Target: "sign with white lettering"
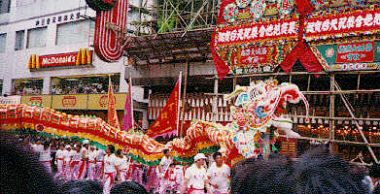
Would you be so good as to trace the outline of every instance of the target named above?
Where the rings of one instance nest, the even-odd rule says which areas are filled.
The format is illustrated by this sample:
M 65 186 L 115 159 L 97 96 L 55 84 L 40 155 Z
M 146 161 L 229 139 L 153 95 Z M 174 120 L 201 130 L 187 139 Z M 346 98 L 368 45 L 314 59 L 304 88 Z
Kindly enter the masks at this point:
M 363 43 L 358 43 L 342 44 L 338 45 L 337 52 L 337 63 L 344 63 L 365 62 L 373 62 L 374 58 L 374 42 L 361 42 Z
M 314 38 L 322 36 L 339 35 L 351 33 L 362 32 L 369 32 L 373 31 L 375 33 L 379 31 L 380 25 L 380 10 L 379 9 L 375 10 L 363 10 L 347 13 L 333 15 L 329 15 L 321 17 L 315 17 L 311 18 L 306 21 L 306 38 Z
M 1 97 L 0 95 L 0 104 L 20 104 L 21 100 L 21 96 L 13 96 Z
M 31 55 L 29 59 L 28 68 L 31 69 L 43 69 L 53 67 L 61 67 L 85 65 L 91 65 L 92 63 L 92 51 L 88 49 L 80 49 L 79 52 L 62 53 L 56 54 L 39 56 L 34 54 Z

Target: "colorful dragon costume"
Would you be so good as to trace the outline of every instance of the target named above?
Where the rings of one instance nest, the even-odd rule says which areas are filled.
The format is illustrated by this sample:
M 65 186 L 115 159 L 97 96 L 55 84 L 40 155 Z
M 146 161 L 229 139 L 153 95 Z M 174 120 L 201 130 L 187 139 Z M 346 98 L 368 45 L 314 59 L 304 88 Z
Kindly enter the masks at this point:
M 290 136 L 297 136 L 297 134 L 290 129 L 292 125 L 291 120 L 284 116 L 284 109 L 287 103 L 297 103 L 302 99 L 305 103 L 308 110 L 308 104 L 304 97 L 296 85 L 288 83 L 284 83 L 279 86 L 275 80 L 254 82 L 248 87 L 238 87 L 233 93 L 226 96 L 226 99 L 232 100 L 236 98 L 235 104 L 231 107 L 233 116 L 233 121 L 230 125 L 223 126 L 219 124 L 203 121 L 194 121 L 192 125 L 187 131 L 186 136 L 182 138 L 176 138 L 164 145 L 143 134 L 129 133 L 112 127 L 100 118 L 93 118 L 81 117 L 60 112 L 47 107 L 43 108 L 35 106 L 31 106 L 22 104 L 18 105 L 0 105 L 0 129 L 5 130 L 28 128 L 61 136 L 76 136 L 94 141 L 104 145 L 113 144 L 117 147 L 128 150 L 133 155 L 138 156 L 147 162 L 159 160 L 162 156 L 163 149 L 169 148 L 173 156 L 182 157 L 190 157 L 196 154 L 199 150 L 215 146 L 219 146 L 224 153 L 232 160 L 237 160 L 245 157 L 249 157 L 255 154 L 254 143 L 259 141 L 261 136 L 265 133 L 270 125 L 276 126 Z

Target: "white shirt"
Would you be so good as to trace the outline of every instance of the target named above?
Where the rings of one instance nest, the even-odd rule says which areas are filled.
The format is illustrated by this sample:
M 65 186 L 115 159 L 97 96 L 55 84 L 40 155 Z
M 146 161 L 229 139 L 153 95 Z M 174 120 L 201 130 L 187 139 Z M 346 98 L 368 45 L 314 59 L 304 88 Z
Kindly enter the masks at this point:
M 207 176 L 210 177 L 210 183 L 218 185 L 218 189 L 212 187 L 213 191 L 218 191 L 223 193 L 227 193 L 229 188 L 228 181 L 230 180 L 228 180 L 230 176 L 230 168 L 228 165 L 224 164 L 220 167 L 216 167 L 218 166 L 215 164 L 214 164 L 208 169 L 207 174 Z
M 94 162 L 96 158 L 97 154 L 97 151 L 96 150 L 92 151 L 91 150 L 87 152 L 88 161 Z
M 50 149 L 46 149 L 48 150 L 42 150 L 40 153 L 39 161 L 50 161 L 52 160 L 51 156 L 51 152 Z
M 81 161 L 82 160 L 82 156 L 81 152 L 77 153 L 79 152 L 72 150 L 70 154 L 71 154 L 72 158 L 72 161 Z
M 104 158 L 104 172 L 107 173 L 115 173 L 116 171 L 115 165 L 116 166 L 120 165 L 119 164 L 118 158 L 113 154 L 109 155 L 111 156 L 105 155 Z
M 188 183 L 188 188 L 200 189 L 204 189 L 205 184 L 205 180 L 207 180 L 207 178 L 206 169 L 202 167 L 199 170 L 195 164 L 194 164 L 186 170 L 185 174 L 185 178 L 189 180 Z
M 64 159 L 65 150 L 57 150 L 56 155 L 56 159 Z
M 104 156 L 106 155 L 105 151 L 102 149 L 100 149 L 96 151 L 96 161 L 103 161 L 104 160 Z
M 118 157 L 119 162 L 118 162 L 120 166 L 119 167 L 120 170 L 126 170 L 124 171 L 128 170 L 129 166 L 129 158 L 125 156 L 122 157 L 124 158 L 120 158 Z
M 88 150 L 84 147 L 82 147 L 80 152 L 82 156 L 82 158 L 88 158 Z
M 67 151 L 69 150 L 65 150 L 64 153 L 64 161 L 66 162 L 70 162 L 71 160 L 72 152 L 71 151 L 73 150 Z
M 36 145 L 38 144 L 33 144 L 32 147 L 33 151 L 38 153 L 42 151 L 43 151 L 44 147 L 42 144 Z
M 167 170 L 172 162 L 172 159 L 169 157 L 164 156 L 161 160 L 160 163 L 160 165 L 162 170 L 162 174 L 165 174 Z

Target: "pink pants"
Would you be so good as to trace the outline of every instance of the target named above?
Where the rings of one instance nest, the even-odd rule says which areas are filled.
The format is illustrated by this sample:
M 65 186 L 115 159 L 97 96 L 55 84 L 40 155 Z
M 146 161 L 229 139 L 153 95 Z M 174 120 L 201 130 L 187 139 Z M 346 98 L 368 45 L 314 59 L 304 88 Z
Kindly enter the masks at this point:
M 123 169 L 125 170 L 120 170 L 120 178 L 119 176 L 120 180 L 118 181 L 123 182 L 124 182 L 128 180 L 128 169 Z
M 101 176 L 104 169 L 104 162 L 102 161 L 98 161 L 97 163 L 96 161 L 95 170 L 95 175 L 96 179 L 101 180 L 104 178 L 102 177 Z
M 141 169 L 138 167 L 134 169 L 132 173 L 132 181 L 136 182 L 140 184 L 142 184 L 142 177 L 143 173 Z
M 157 188 L 159 184 L 159 180 L 156 172 L 156 168 L 154 165 L 153 167 L 149 167 L 148 172 L 147 183 L 145 185 L 146 190 L 149 191 L 152 189 L 150 188 Z
M 57 172 L 56 177 L 60 178 L 64 176 L 64 173 L 65 167 L 63 159 L 57 159 Z
M 79 173 L 80 167 L 81 162 L 79 161 L 71 161 L 70 169 L 70 173 L 68 179 L 71 180 L 77 180 L 81 177 L 79 177 L 80 171 Z
M 86 174 L 87 168 L 87 162 L 83 160 L 80 162 L 79 173 L 79 179 L 82 179 L 83 180 Z
M 104 181 L 103 194 L 110 194 L 110 191 L 114 182 L 115 174 L 116 173 L 104 173 Z
M 64 170 L 64 174 L 66 182 L 67 181 L 71 180 L 71 170 L 70 166 L 71 162 L 69 161 L 64 161 L 64 166 L 65 164 Z
M 202 189 L 188 189 L 187 192 L 187 194 L 204 194 L 204 190 Z
M 41 161 L 41 163 L 42 163 L 44 167 L 47 172 L 52 173 L 52 166 L 51 161 Z
M 228 192 L 223 192 L 217 191 L 213 191 L 213 194 L 228 194 Z
M 87 180 L 92 180 L 92 181 L 96 180 L 96 176 L 95 171 L 96 173 L 95 169 L 96 165 L 94 161 L 89 161 L 88 164 L 88 175 Z

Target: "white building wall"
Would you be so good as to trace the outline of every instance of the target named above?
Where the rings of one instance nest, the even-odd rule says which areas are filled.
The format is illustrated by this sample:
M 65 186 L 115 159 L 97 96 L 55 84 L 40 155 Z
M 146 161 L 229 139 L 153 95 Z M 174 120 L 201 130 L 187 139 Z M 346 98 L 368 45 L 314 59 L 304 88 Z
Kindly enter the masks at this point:
M 126 59 L 122 59 L 118 62 L 114 63 L 107 63 L 101 60 L 94 53 L 93 62 L 94 68 L 86 68 L 64 69 L 44 71 L 37 71 L 31 72 L 27 67 L 28 61 L 31 54 L 43 55 L 72 52 L 77 51 L 81 48 L 91 48 L 92 42 L 91 36 L 87 41 L 80 43 L 74 43 L 66 45 L 56 45 L 57 31 L 57 21 L 52 24 L 52 18 L 67 15 L 70 17 L 71 13 L 79 13 L 84 16 L 95 16 L 95 12 L 86 6 L 85 0 L 13 0 L 11 6 L 11 10 L 9 14 L 0 14 L 0 34 L 7 33 L 7 47 L 5 53 L 0 53 L 0 77 L 3 81 L 3 94 L 10 94 L 12 89 L 12 80 L 24 78 L 42 78 L 44 81 L 43 94 L 49 94 L 50 88 L 50 78 L 60 76 L 81 76 L 103 74 L 109 74 L 120 73 L 120 92 L 126 92 L 128 87 L 126 81 L 124 80 L 125 66 Z M 22 50 L 15 51 L 15 32 L 21 30 L 25 30 L 25 39 L 24 43 L 26 44 L 27 40 L 27 30 L 42 26 L 43 19 L 47 30 L 47 39 L 46 46 L 41 48 L 33 48 L 27 49 L 25 45 Z M 143 99 L 143 90 L 140 88 L 133 87 L 134 99 L 140 101 Z M 49 25 L 46 25 L 48 17 L 51 20 Z

